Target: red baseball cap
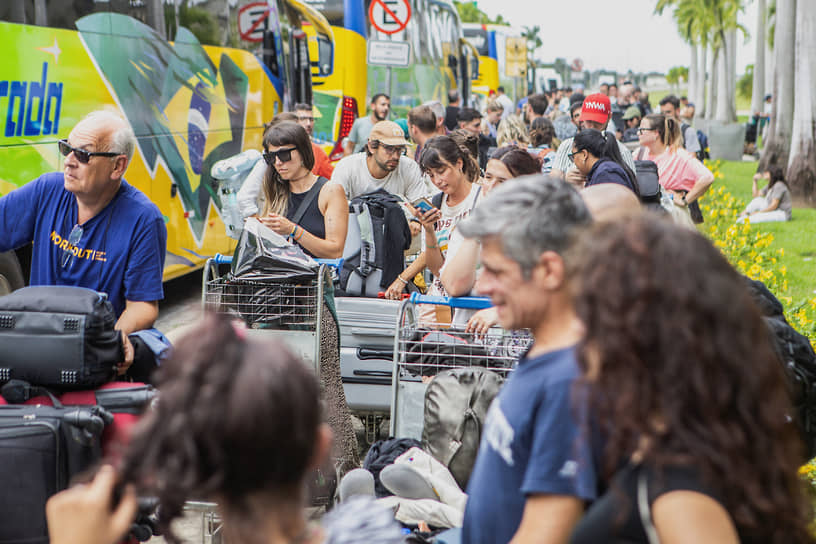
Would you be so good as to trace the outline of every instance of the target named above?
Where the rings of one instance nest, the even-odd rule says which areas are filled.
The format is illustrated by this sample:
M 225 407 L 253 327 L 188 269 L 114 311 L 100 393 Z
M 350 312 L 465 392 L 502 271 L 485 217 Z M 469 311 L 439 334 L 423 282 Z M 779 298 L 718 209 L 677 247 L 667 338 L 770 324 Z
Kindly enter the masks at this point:
M 588 95 L 584 100 L 579 121 L 591 121 L 603 124 L 608 122 L 611 111 L 611 106 L 609 97 L 600 93 Z

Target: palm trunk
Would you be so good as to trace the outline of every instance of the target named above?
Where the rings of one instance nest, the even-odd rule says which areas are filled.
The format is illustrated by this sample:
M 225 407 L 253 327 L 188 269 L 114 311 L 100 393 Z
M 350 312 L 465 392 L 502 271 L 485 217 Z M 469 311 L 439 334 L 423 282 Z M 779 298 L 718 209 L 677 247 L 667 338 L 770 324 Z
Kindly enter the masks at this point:
M 715 119 L 715 114 L 717 98 L 717 81 L 718 83 L 720 56 L 721 56 L 719 47 L 712 47 L 711 66 L 709 74 L 708 88 L 707 93 L 706 119 L 711 120 Z
M 163 3 L 162 0 L 146 0 L 147 14 L 147 24 L 154 29 L 164 41 L 166 38 L 166 33 L 164 13 Z
M 47 11 L 46 0 L 34 0 L 34 12 L 35 24 L 38 26 L 47 26 Z
M 774 53 L 773 49 L 768 41 L 768 37 L 766 35 L 765 46 L 765 82 L 764 87 L 767 94 L 773 91 L 774 85 Z M 775 19 L 770 17 L 767 19 L 767 28 L 770 28 L 771 22 Z
M 793 195 L 811 205 L 816 204 L 816 148 L 814 144 L 816 121 L 816 57 L 813 53 L 816 49 L 816 2 L 806 0 L 797 4 L 796 17 L 795 50 L 796 60 L 794 108 L 790 157 L 788 165 L 787 179 Z
M 698 74 L 698 51 L 696 45 L 692 43 L 690 46 L 691 58 L 689 68 L 688 88 L 687 95 L 689 101 L 696 104 L 697 100 L 696 93 Z
M 764 169 L 771 165 L 778 165 L 784 167 L 788 164 L 793 124 L 794 90 L 794 75 L 796 70 L 795 53 L 795 42 L 796 0 L 777 0 L 774 54 L 774 87 L 771 120 L 768 132 L 769 136 L 760 161 L 760 168 Z
M 708 47 L 704 44 L 699 46 L 700 50 L 698 75 L 697 88 L 695 94 L 697 95 L 696 112 L 697 117 L 703 118 L 706 111 L 706 94 L 707 72 L 707 59 Z
M 735 73 L 736 29 L 726 31 L 722 49 L 719 59 L 719 65 L 717 87 L 717 96 L 715 114 L 715 119 L 724 123 L 732 123 L 736 121 L 735 97 Z
M 753 74 L 752 92 L 751 113 L 755 114 L 762 112 L 765 92 L 765 67 L 766 21 L 767 17 L 766 0 L 757 0 L 757 29 L 755 37 L 756 42 L 755 47 L 755 58 Z

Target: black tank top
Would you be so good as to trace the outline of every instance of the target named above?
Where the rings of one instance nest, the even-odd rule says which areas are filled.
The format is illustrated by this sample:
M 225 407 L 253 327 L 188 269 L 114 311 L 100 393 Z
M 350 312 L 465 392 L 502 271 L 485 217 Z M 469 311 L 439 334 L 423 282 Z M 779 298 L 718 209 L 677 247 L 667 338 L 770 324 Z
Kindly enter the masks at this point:
M 318 189 L 318 194 L 309 204 L 301 218 L 297 224 L 311 234 L 320 239 L 325 239 L 325 224 L 324 217 L 319 208 L 319 192 L 324 184 L 329 180 L 320 176 L 315 182 L 315 184 L 320 184 L 320 189 Z M 292 219 L 309 191 L 299 193 L 290 193 L 286 215 L 287 219 Z M 313 256 L 306 248 L 300 246 L 303 251 L 308 255 Z

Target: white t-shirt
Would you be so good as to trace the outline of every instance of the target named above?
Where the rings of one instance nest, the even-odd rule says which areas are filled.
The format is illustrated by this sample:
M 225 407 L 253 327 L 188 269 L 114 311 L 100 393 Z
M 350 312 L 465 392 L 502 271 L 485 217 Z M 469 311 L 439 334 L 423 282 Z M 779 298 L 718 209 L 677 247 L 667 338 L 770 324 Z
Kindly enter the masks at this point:
M 338 162 L 334 170 L 331 180 L 337 182 L 343 187 L 349 201 L 358 196 L 381 188 L 392 194 L 403 196 L 409 201 L 428 196 L 427 187 L 423 181 L 421 171 L 417 163 L 408 157 L 402 156 L 396 169 L 380 180 L 371 175 L 366 162 L 367 157 L 365 153 L 357 153 L 344 158 Z

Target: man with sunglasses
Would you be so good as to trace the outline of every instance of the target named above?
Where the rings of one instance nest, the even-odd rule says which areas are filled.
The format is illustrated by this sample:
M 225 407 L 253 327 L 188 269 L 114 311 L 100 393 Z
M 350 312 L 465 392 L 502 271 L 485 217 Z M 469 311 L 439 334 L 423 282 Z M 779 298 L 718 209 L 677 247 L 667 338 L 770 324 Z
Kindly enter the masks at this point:
M 116 114 L 106 111 L 96 111 L 88 115 L 76 125 L 66 140 L 59 140 L 58 149 L 65 158 L 63 172 L 47 173 L 0 198 L 0 251 L 9 251 L 33 242 L 30 284 L 80 286 L 107 293 L 118 319 L 116 328 L 122 331 L 125 342 L 125 360 L 120 366 L 120 373 L 124 373 L 133 361 L 133 348 L 126 335 L 152 327 L 158 315 L 158 301 L 164 297 L 162 283 L 167 234 L 163 218 L 157 207 L 140 191 L 126 182 L 123 177 L 135 150 L 136 138 L 128 123 Z
M 600 93 L 587 95 L 582 104 L 579 119 L 579 129 L 590 128 L 606 132 L 609 125 L 611 113 L 611 105 L 609 97 Z M 586 180 L 585 176 L 579 172 L 569 156 L 573 147 L 573 138 L 568 138 L 561 143 L 554 159 L 551 174 L 567 181 L 578 187 L 583 187 Z M 632 154 L 624 144 L 616 140 L 623 160 L 632 171 L 636 171 Z M 615 137 L 614 132 L 609 131 L 610 137 Z
M 411 202 L 421 197 L 430 196 L 428 188 L 425 184 L 418 164 L 406 156 L 408 143 L 400 126 L 393 121 L 380 121 L 374 125 L 370 133 L 365 153 L 358 153 L 341 159 L 336 165 L 332 179 L 344 188 L 347 198 L 351 200 L 360 195 L 379 189 L 401 196 Z M 417 222 L 410 222 L 412 236 L 418 234 L 421 227 Z M 406 215 L 410 219 L 414 217 L 406 210 Z

